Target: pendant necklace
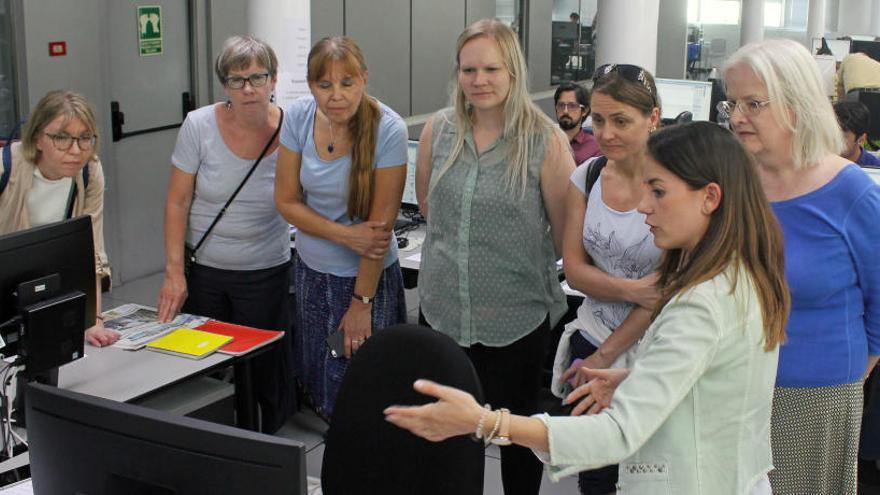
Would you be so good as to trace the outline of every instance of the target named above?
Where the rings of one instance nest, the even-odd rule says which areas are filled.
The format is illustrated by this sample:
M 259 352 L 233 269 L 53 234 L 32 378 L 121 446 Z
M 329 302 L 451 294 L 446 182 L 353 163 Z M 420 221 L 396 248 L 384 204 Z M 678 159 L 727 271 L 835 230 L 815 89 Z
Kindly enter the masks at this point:
M 328 119 L 329 126 L 330 132 L 330 142 L 327 147 L 327 151 L 332 154 L 334 150 L 334 142 L 335 140 L 333 134 L 332 123 L 333 122 Z

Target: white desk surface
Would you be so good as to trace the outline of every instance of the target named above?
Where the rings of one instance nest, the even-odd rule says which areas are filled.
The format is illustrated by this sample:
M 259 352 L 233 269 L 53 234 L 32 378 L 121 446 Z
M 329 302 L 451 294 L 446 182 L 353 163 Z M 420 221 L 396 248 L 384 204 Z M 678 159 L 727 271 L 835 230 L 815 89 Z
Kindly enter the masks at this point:
M 407 237 L 410 242 L 409 246 L 398 251 L 399 262 L 402 269 L 406 269 L 418 271 L 420 267 L 421 257 L 421 248 L 426 232 L 426 224 L 422 224 L 416 229 L 408 232 L 398 237 Z M 570 287 L 567 281 L 562 281 L 561 286 L 566 296 L 584 297 L 584 294 Z
M 111 347 L 98 348 L 85 344 L 85 357 L 59 368 L 58 387 L 120 402 L 126 402 L 139 398 L 164 387 L 200 373 L 208 369 L 230 360 L 234 357 L 226 354 L 216 353 L 199 360 L 195 360 L 143 349 L 136 351 L 129 351 Z

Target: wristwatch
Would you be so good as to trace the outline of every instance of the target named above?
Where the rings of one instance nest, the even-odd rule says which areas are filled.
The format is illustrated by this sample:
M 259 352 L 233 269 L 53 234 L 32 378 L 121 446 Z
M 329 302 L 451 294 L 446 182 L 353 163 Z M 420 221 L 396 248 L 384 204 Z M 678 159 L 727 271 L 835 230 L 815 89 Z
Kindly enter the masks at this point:
M 375 296 L 370 297 L 366 296 L 363 296 L 353 292 L 352 294 L 352 298 L 364 304 L 371 304 L 375 298 Z
M 500 446 L 507 446 L 512 444 L 510 437 L 510 423 L 511 417 L 509 409 L 503 408 L 498 410 L 501 416 L 500 420 L 500 424 L 497 435 L 491 439 L 491 443 Z

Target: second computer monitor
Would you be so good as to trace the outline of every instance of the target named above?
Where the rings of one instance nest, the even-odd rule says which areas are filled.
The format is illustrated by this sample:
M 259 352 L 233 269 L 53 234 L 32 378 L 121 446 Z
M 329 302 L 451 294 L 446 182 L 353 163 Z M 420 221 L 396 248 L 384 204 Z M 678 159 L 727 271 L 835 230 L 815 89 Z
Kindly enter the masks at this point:
M 711 82 L 688 80 L 681 80 L 657 78 L 655 81 L 662 106 L 662 119 L 673 119 L 682 112 L 687 111 L 691 112 L 694 120 L 708 121 L 710 116 L 712 86 Z

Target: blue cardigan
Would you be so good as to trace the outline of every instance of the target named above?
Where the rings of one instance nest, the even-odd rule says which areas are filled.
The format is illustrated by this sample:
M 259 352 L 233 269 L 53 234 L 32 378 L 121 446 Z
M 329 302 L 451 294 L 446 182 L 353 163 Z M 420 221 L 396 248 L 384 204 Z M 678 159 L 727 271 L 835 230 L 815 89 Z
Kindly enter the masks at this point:
M 866 366 L 867 356 L 880 354 L 880 197 L 880 189 L 857 165 L 848 165 L 823 187 L 799 197 L 771 204 L 781 224 L 785 242 L 786 277 L 792 293 L 792 310 L 786 331 L 788 339 L 781 348 L 776 385 L 787 387 L 815 387 L 845 384 L 860 380 Z

